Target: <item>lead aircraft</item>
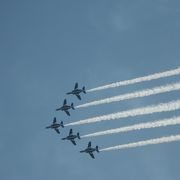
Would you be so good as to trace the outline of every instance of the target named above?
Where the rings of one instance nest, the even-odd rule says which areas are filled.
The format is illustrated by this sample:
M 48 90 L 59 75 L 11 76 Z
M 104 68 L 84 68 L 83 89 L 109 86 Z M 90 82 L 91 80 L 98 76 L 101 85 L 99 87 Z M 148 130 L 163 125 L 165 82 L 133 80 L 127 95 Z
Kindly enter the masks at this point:
M 59 135 L 60 133 L 60 132 L 58 128 L 60 127 L 64 128 L 63 122 L 62 120 L 59 124 L 58 122 L 57 124 L 56 117 L 54 117 L 53 122 L 51 125 L 46 127 L 46 129 L 50 129 L 48 128 L 54 129 Z

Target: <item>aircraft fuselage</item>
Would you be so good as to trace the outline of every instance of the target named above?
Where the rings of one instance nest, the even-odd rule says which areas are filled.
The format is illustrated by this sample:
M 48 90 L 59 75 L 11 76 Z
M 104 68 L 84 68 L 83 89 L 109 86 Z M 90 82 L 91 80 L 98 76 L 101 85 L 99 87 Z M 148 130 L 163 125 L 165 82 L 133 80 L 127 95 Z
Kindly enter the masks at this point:
M 60 127 L 60 124 L 56 123 L 57 124 L 53 124 L 52 123 L 51 128 L 55 128 L 55 129 Z
M 85 148 L 87 149 L 80 151 L 82 152 L 91 153 L 97 150 L 94 148 Z
M 76 89 L 71 92 L 74 94 L 78 94 L 84 91 L 81 89 Z
M 72 91 L 67 94 L 75 94 L 73 95 L 79 94 L 84 91 L 81 89 L 76 89 Z
M 60 110 L 65 111 L 71 109 L 71 106 L 67 105 L 65 105 L 61 107 L 57 110 Z
M 61 125 L 57 123 L 55 123 L 51 125 L 46 127 L 46 128 L 50 128 L 55 129 L 59 128 Z
M 68 140 L 73 140 L 78 137 L 77 136 L 77 135 L 70 135 L 65 138 Z

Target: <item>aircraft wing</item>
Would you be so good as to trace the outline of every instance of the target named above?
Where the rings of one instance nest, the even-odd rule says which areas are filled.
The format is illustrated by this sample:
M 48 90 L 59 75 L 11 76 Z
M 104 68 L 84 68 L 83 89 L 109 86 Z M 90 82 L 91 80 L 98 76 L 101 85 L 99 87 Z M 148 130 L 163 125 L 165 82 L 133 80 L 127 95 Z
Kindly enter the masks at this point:
M 67 100 L 65 98 L 63 104 L 64 105 L 68 104 L 67 103 Z
M 81 96 L 78 94 L 76 94 L 77 98 L 80 100 L 81 100 Z
M 59 135 L 60 133 L 59 129 L 55 129 L 55 130 Z
M 56 117 L 54 117 L 53 122 L 53 124 L 56 123 Z
M 91 147 L 91 140 L 88 144 L 88 147 Z
M 95 159 L 94 155 L 92 154 L 94 153 L 89 153 L 90 156 L 94 159 Z
M 78 87 L 78 83 L 76 81 L 74 89 L 77 89 Z
M 76 142 L 73 140 L 70 141 L 75 145 L 76 145 Z
M 72 135 L 73 134 L 73 130 L 71 129 L 70 128 L 69 135 Z
M 70 116 L 69 110 L 68 112 L 66 109 L 65 113 L 69 116 Z

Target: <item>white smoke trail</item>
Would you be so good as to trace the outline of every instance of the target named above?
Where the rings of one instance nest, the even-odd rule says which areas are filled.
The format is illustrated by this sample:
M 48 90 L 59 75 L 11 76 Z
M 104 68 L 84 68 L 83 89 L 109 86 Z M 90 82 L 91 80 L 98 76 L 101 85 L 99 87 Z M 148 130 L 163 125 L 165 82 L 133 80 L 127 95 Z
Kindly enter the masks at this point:
M 149 81 L 162 78 L 178 75 L 180 74 L 180 67 L 177 68 L 172 70 L 171 70 L 163 72 L 153 74 L 142 77 L 139 77 L 134 79 L 128 80 L 117 82 L 110 84 L 102 86 L 101 86 L 87 90 L 87 92 L 90 92 L 102 90 L 112 88 L 123 86 L 124 86 L 137 83 L 147 81 Z
M 99 122 L 103 121 L 112 120 L 129 117 L 133 117 L 139 115 L 145 115 L 155 113 L 168 111 L 172 111 L 180 109 L 180 100 L 175 100 L 177 101 L 173 101 L 166 103 L 162 103 L 157 105 L 153 105 L 141 108 L 134 109 L 120 112 L 110 114 L 106 115 L 99 116 L 82 120 L 75 122 L 70 123 L 65 125 L 65 126 L 78 125 L 86 124 L 91 123 Z
M 92 106 L 103 104 L 105 104 L 113 102 L 121 101 L 129 99 L 137 98 L 142 97 L 154 95 L 167 92 L 178 90 L 180 90 L 180 83 L 178 82 L 179 83 L 170 84 L 163 86 L 156 87 L 151 89 L 146 89 L 141 91 L 137 91 L 132 93 L 125 94 L 112 97 L 99 100 L 95 101 L 94 101 L 80 105 L 79 105 L 74 108 L 82 108 Z
M 118 128 L 108 130 L 97 132 L 94 133 L 81 136 L 81 138 L 94 137 L 105 135 L 119 133 L 127 132 L 137 130 L 152 128 L 163 127 L 167 126 L 180 124 L 180 117 L 173 117 L 175 118 L 171 118 L 157 121 L 154 122 L 142 123 L 129 126 Z
M 165 137 L 164 137 L 153 139 L 142 141 L 132 143 L 119 145 L 115 146 L 102 149 L 98 150 L 102 152 L 103 151 L 108 151 L 117 150 L 126 149 L 140 147 L 148 145 L 159 144 L 163 143 L 167 143 L 175 141 L 180 141 L 180 135 L 173 135 Z

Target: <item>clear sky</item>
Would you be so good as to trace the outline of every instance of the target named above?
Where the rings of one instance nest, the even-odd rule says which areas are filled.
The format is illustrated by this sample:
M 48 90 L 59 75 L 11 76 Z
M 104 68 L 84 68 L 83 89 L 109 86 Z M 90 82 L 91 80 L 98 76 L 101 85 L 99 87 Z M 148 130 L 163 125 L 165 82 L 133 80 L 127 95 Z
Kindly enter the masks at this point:
M 87 89 L 117 81 L 129 79 L 175 68 L 180 65 L 180 0 L 139 0 L 135 1 L 99 0 L 86 1 L 82 0 L 63 0 L 15 0 L 0 0 L 0 112 L 0 180 L 30 180 L 35 179 L 50 180 L 69 179 L 90 180 L 102 179 L 107 180 L 112 179 L 145 180 L 175 180 L 180 178 L 179 168 L 180 164 L 180 143 L 177 142 L 119 151 L 95 153 L 96 160 L 91 159 L 88 155 L 79 153 L 80 150 L 86 147 L 90 139 L 93 146 L 98 145 L 102 148 L 119 144 L 171 135 L 180 133 L 180 126 L 175 126 L 100 137 L 78 141 L 78 145 L 74 146 L 69 142 L 61 141 L 62 137 L 66 136 L 69 131 L 69 127 L 63 129 L 60 135 L 51 130 L 46 130 L 45 127 L 51 123 L 55 115 L 58 121 L 62 120 L 67 123 L 91 117 L 149 105 L 179 99 L 179 91 L 148 97 L 81 109 L 71 112 L 71 117 L 67 117 L 64 112 L 55 112 L 55 109 L 61 105 L 64 98 L 67 97 L 68 102 L 72 102 L 76 105 L 80 104 L 79 100 L 71 96 L 66 97 L 65 93 L 73 88 L 76 81 L 81 86 L 85 85 Z M 180 115 L 180 111 L 173 112 L 156 114 L 132 118 L 127 118 L 123 121 L 112 121 L 73 127 L 75 132 L 79 131 L 82 134 L 139 123 Z M 91 93 L 82 96 L 83 103 L 93 100 L 143 89 L 178 81 L 180 76 L 177 76 L 129 86 Z

